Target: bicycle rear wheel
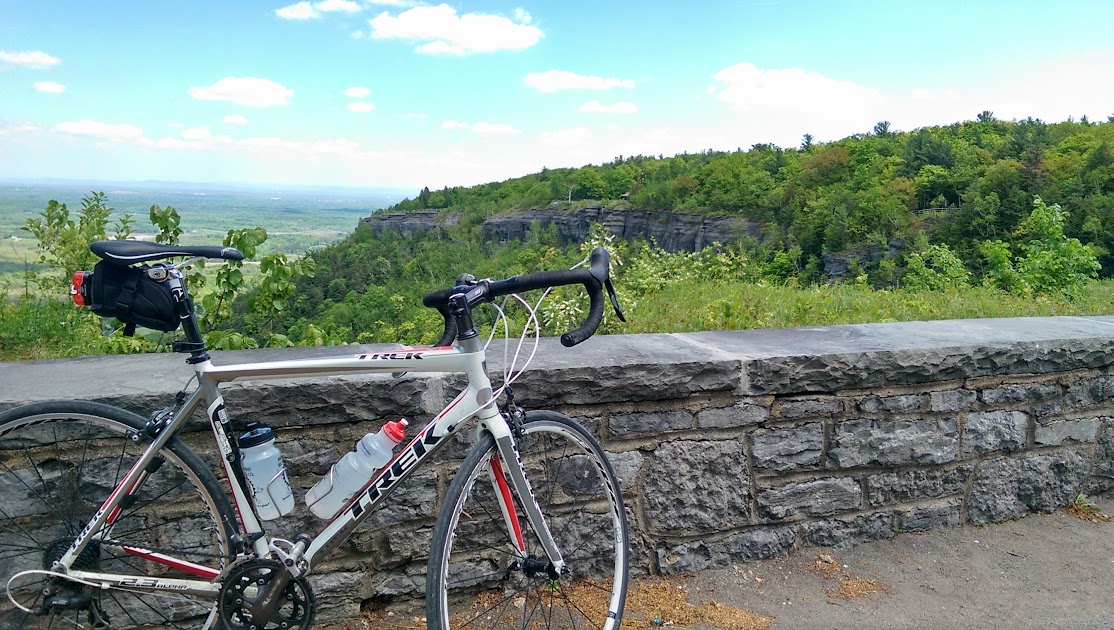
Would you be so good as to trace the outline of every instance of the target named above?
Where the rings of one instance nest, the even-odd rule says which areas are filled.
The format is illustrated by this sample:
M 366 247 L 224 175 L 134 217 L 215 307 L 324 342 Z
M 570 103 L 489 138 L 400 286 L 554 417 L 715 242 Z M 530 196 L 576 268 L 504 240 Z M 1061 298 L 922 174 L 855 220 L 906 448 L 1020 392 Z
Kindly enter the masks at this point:
M 25 406 L 0 413 L 0 584 L 7 587 L 8 597 L 0 597 L 0 628 L 58 628 L 95 625 L 99 617 L 108 617 L 112 627 L 202 628 L 217 601 L 168 590 L 147 591 L 93 588 L 45 573 L 61 557 L 146 448 L 146 441 L 130 439 L 145 423 L 143 418 L 115 407 L 80 401 L 56 401 Z M 211 471 L 178 438 L 172 438 L 149 469 L 149 475 L 126 503 L 111 528 L 89 544 L 74 564 L 75 569 L 156 579 L 177 578 L 213 581 L 231 558 L 230 538 L 235 532 L 234 512 Z
M 518 441 L 520 459 L 543 515 L 569 571 L 554 578 L 548 559 L 522 508 L 522 496 L 511 499 L 526 549 L 525 559 L 516 550 L 513 528 L 505 518 L 499 500 L 500 488 L 514 487 L 497 481 L 492 471 L 510 465 L 496 458 L 498 450 L 489 433 L 474 447 L 453 479 L 433 534 L 433 545 L 427 575 L 427 621 L 431 629 L 476 628 L 619 629 L 627 587 L 629 536 L 619 484 L 601 446 L 589 432 L 565 415 L 549 411 L 527 412 L 523 438 Z

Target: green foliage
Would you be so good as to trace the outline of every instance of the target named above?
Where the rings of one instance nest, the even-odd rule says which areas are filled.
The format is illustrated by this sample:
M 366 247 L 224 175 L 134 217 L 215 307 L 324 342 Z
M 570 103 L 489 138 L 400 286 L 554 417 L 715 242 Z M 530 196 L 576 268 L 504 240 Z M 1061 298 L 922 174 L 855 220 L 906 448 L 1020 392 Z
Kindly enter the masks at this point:
M 77 220 L 72 219 L 66 205 L 51 200 L 38 218 L 28 219 L 23 229 L 37 240 L 39 262 L 50 268 L 51 272 L 41 275 L 37 280 L 41 287 L 49 291 L 61 290 L 67 285 L 74 272 L 91 268 L 97 258 L 87 249 L 90 242 L 105 239 L 109 216 L 114 209 L 107 207 L 105 193 L 93 192 L 82 199 L 82 206 L 77 215 Z M 124 232 L 128 230 L 126 222 L 118 226 L 118 232 Z
M 170 245 L 178 245 L 182 231 L 180 227 L 181 218 L 178 213 L 173 207 L 168 205 L 165 209 L 154 203 L 150 208 L 149 213 L 149 218 L 153 226 L 157 228 L 158 232 L 155 237 L 155 242 Z
M 272 254 L 261 259 L 260 264 L 261 279 L 254 292 L 249 299 L 249 308 L 264 318 L 269 340 L 267 346 L 282 345 L 293 345 L 287 338 L 274 332 L 275 322 L 287 309 L 296 291 L 294 278 L 299 276 L 313 277 L 315 264 L 312 258 L 289 259 L 285 254 Z
M 904 287 L 912 291 L 940 291 L 969 285 L 970 273 L 961 260 L 944 244 L 928 246 L 923 253 L 914 252 L 909 254 L 906 260 L 907 269 L 904 278 Z
M 1009 244 L 999 241 L 984 242 L 981 251 L 987 260 L 989 268 L 987 276 L 989 283 L 1009 292 L 1020 294 L 1061 294 L 1072 299 L 1080 298 L 1089 282 L 1097 277 L 1100 268 L 1095 249 L 1064 233 L 1064 226 L 1069 216 L 1058 204 L 1048 205 L 1038 195 L 1034 199 L 1032 212 L 1018 227 L 1013 236 L 1020 241 L 1020 255 L 1012 258 Z
M 238 292 L 245 288 L 245 281 L 242 269 L 243 261 L 228 260 L 217 270 L 210 290 L 202 294 L 200 302 L 201 308 L 200 325 L 203 330 L 212 330 L 219 324 L 231 317 L 233 300 Z M 236 248 L 247 258 L 254 257 L 257 247 L 267 239 L 267 233 L 263 227 L 230 230 L 223 241 L 223 245 Z M 224 343 L 234 343 L 225 340 Z

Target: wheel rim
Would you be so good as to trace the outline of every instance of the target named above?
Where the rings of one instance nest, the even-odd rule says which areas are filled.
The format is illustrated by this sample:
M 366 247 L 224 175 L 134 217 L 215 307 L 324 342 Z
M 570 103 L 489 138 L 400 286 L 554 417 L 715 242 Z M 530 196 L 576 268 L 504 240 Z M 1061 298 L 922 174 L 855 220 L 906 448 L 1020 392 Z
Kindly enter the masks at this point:
M 552 568 L 516 497 L 516 513 L 522 526 L 528 559 L 517 558 L 489 479 L 488 467 L 494 448 L 473 469 L 458 500 L 441 566 L 442 604 L 448 626 L 455 628 L 616 628 L 626 584 L 627 533 L 617 490 L 607 472 L 610 468 L 576 430 L 559 422 L 542 421 L 527 422 L 525 437 L 519 441 L 520 455 L 537 499 L 567 565 L 567 573 L 553 580 Z
M 0 427 L 0 584 L 8 584 L 12 576 L 28 570 L 49 570 L 94 514 L 145 447 L 127 438 L 132 427 L 113 419 L 83 413 L 48 413 L 11 420 Z M 164 554 L 220 572 L 227 557 L 227 543 L 214 506 L 197 475 L 173 452 L 164 448 L 159 467 L 150 473 L 131 504 L 123 509 L 105 539 L 90 543 L 75 562 L 73 568 L 147 577 L 204 579 L 190 572 L 149 561 L 138 555 L 138 549 Z M 57 598 L 70 597 L 79 604 L 82 597 L 95 602 L 98 610 L 109 616 L 114 627 L 201 627 L 214 602 L 172 593 L 88 589 L 69 581 L 34 572 L 11 581 L 10 593 L 23 606 L 40 612 L 45 600 L 44 588 L 57 589 Z M 53 609 L 51 615 L 24 614 L 5 597 L 0 597 L 0 627 L 61 627 L 58 617 L 88 626 L 89 608 L 82 604 L 78 610 Z

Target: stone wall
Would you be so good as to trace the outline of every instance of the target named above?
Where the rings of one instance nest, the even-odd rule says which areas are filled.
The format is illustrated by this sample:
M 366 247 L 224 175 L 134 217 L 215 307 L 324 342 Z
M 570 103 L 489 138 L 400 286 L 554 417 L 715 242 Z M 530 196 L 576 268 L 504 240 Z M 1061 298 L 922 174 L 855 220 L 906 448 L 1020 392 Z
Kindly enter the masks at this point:
M 636 573 L 678 573 L 779 556 L 805 546 L 847 546 L 908 532 L 996 522 L 1063 506 L 1079 491 L 1094 493 L 1114 488 L 1114 317 L 1064 317 L 887 324 L 784 330 L 598 337 L 570 350 L 547 338 L 534 363 L 515 388 L 525 406 L 555 408 L 579 419 L 601 438 L 621 478 L 633 529 L 632 570 Z M 450 400 L 456 378 L 413 375 L 400 378 L 369 376 L 231 385 L 225 393 L 234 417 L 254 417 L 275 427 L 299 498 L 360 435 L 401 414 L 421 422 Z M 424 587 L 425 555 L 438 504 L 472 436 L 465 430 L 437 467 L 424 471 L 323 565 L 314 579 L 324 619 L 354 616 L 362 600 L 417 594 Z M 153 355 L 0 364 L 0 406 L 62 396 L 97 399 L 142 411 L 161 404 L 189 378 L 181 356 Z M 219 353 L 217 363 L 336 354 L 348 351 L 335 348 Z M 286 537 L 319 530 L 320 524 L 301 507 L 271 532 Z M 205 449 L 204 425 L 197 421 L 186 439 Z M 493 373 L 499 369 L 500 350 L 491 353 Z

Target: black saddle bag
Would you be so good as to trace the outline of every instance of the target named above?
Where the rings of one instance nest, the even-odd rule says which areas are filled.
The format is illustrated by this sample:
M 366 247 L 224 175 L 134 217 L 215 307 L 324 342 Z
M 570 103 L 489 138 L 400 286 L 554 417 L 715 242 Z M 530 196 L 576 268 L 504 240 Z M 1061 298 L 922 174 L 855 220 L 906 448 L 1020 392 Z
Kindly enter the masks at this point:
M 88 291 L 88 303 L 94 313 L 104 317 L 113 317 L 127 324 L 124 332 L 131 335 L 136 325 L 165 332 L 175 331 L 180 325 L 177 301 L 167 281 L 155 281 L 147 275 L 145 267 L 133 267 L 101 261 L 94 268 Z

